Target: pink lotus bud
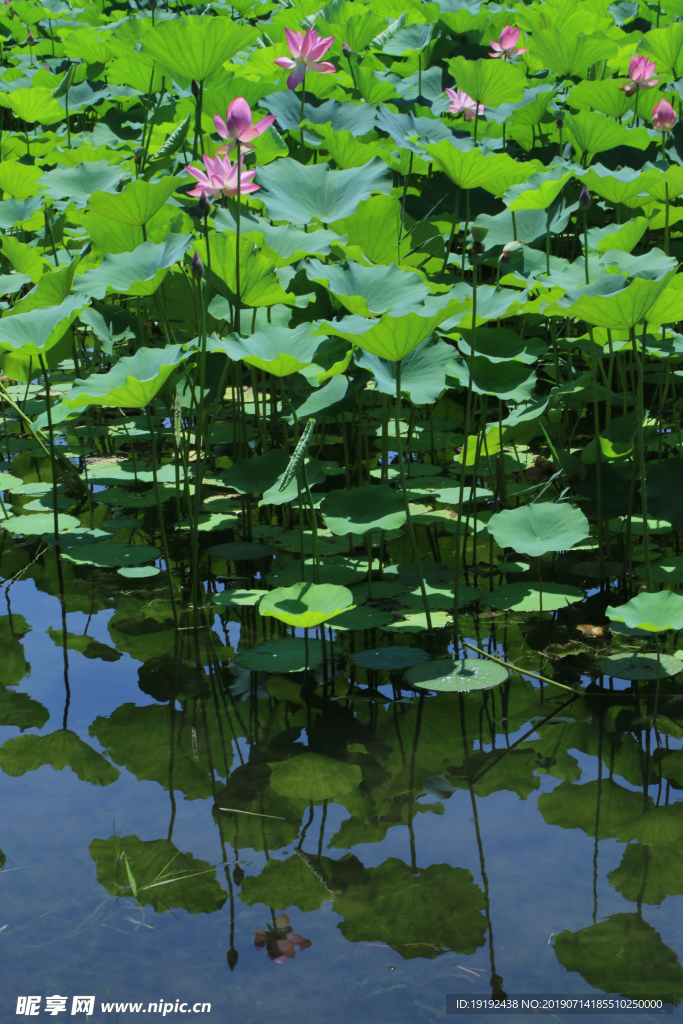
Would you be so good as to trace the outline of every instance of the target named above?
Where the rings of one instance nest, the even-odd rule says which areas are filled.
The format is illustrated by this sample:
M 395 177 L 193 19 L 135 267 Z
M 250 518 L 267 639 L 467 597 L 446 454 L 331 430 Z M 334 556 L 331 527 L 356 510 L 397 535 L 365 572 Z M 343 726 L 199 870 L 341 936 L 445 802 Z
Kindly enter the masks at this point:
M 192 274 L 197 280 L 201 280 L 204 274 L 204 266 L 199 253 L 195 251 L 192 259 L 191 268 Z
M 344 54 L 347 58 L 350 56 L 352 52 L 350 47 L 348 43 L 344 42 L 342 46 L 342 49 Z
M 579 208 L 584 211 L 587 211 L 591 206 L 592 202 L 590 194 L 586 186 L 584 185 L 581 191 L 579 198 Z
M 652 120 L 653 128 L 660 133 L 671 131 L 677 122 L 678 118 L 672 106 L 666 100 L 662 100 L 653 108 Z

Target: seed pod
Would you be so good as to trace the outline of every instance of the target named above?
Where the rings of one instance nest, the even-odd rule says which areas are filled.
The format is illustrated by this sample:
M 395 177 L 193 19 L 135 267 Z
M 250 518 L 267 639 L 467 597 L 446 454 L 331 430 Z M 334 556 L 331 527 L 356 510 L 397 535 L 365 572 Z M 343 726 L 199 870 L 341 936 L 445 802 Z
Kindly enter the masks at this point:
M 279 492 L 284 491 L 296 474 L 302 467 L 308 448 L 312 440 L 315 426 L 315 418 L 309 418 L 306 426 L 288 465 L 279 488 Z

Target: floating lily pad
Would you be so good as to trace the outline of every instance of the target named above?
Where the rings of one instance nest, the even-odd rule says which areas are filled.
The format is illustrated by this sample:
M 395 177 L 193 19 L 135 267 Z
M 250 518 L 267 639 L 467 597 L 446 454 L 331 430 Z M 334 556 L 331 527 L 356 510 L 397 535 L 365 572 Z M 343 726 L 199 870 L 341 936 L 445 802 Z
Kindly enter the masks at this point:
M 159 557 L 161 553 L 158 548 L 144 545 L 129 545 L 113 542 L 98 543 L 81 545 L 64 552 L 63 558 L 67 561 L 77 564 L 88 564 L 103 567 L 136 566 L 155 559 Z
M 656 593 L 641 593 L 625 604 L 617 607 L 608 606 L 606 613 L 611 620 L 623 622 L 627 627 L 656 632 L 672 629 L 679 630 L 683 627 L 683 596 L 670 591 L 663 591 Z
M 599 661 L 599 668 L 607 675 L 634 681 L 661 678 L 675 675 L 683 671 L 683 662 L 671 655 L 660 655 L 639 652 L 631 654 L 625 653 L 619 654 L 604 658 Z
M 312 639 L 307 641 L 302 638 L 283 638 L 260 644 L 248 651 L 239 653 L 234 661 L 238 666 L 252 670 L 283 673 L 302 671 L 319 667 L 323 660 L 320 641 Z
M 336 617 L 331 625 L 335 630 L 354 631 L 366 630 L 386 627 L 391 622 L 393 617 L 390 613 L 371 607 L 363 607 L 348 611 Z
M 407 519 L 402 497 L 385 484 L 361 486 L 349 491 L 338 491 L 328 494 L 322 501 L 321 510 L 328 528 L 333 533 L 338 535 L 351 534 L 363 535 L 371 531 L 398 529 Z
M 408 614 L 387 624 L 384 628 L 391 631 L 405 633 L 424 633 L 428 631 L 428 624 L 426 615 L 424 612 L 421 613 Z M 430 612 L 430 616 L 431 624 L 433 629 L 442 629 L 452 624 L 452 618 L 447 612 L 436 610 Z
M 14 517 L 7 519 L 0 519 L 0 527 L 15 535 L 38 536 L 54 533 L 54 516 L 50 513 L 33 513 Z M 58 517 L 58 529 L 61 534 L 81 526 L 80 520 L 68 514 L 60 513 Z
M 157 575 L 161 572 L 160 568 L 155 566 L 130 566 L 117 569 L 118 574 L 130 579 L 140 579 L 153 577 Z
M 480 599 L 482 604 L 499 610 L 522 611 L 554 611 L 584 599 L 584 592 L 575 587 L 565 584 L 550 581 L 543 583 L 542 591 L 537 582 L 506 584 L 489 593 L 484 593 Z
M 390 646 L 382 648 L 371 649 L 350 655 L 350 661 L 356 666 L 367 670 L 384 671 L 393 671 L 405 669 L 422 663 L 428 660 L 429 656 L 427 652 L 419 648 Z
M 342 586 L 322 585 L 300 582 L 289 588 L 278 588 L 266 594 L 260 602 L 259 610 L 261 615 L 274 617 L 288 625 L 303 628 L 313 628 L 353 608 L 353 597 L 350 591 Z
M 405 673 L 405 680 L 417 688 L 445 692 L 464 692 L 491 688 L 505 682 L 508 677 L 508 670 L 495 662 L 484 659 L 467 658 L 462 660 L 441 659 L 416 665 Z

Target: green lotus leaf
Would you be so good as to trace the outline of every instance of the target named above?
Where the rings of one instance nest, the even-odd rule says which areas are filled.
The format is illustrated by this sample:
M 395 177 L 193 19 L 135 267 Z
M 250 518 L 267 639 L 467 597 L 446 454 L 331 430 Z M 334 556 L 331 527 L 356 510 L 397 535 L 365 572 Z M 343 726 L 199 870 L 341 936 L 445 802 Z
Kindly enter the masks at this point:
M 357 667 L 372 671 L 399 671 L 422 663 L 428 660 L 429 656 L 427 652 L 419 648 L 393 646 L 366 650 L 352 654 L 350 660 Z
M 239 460 L 221 474 L 220 480 L 225 486 L 242 494 L 262 494 L 274 485 L 278 479 L 285 471 L 289 462 L 288 456 L 280 449 L 272 449 L 265 454 L 254 458 Z
M 319 35 L 333 35 L 345 41 L 353 53 L 358 53 L 367 47 L 386 25 L 386 20 L 367 7 L 359 7 L 345 3 L 332 3 L 323 8 L 324 17 L 317 16 L 316 25 Z
M 564 172 L 559 168 L 532 175 L 522 183 L 510 186 L 503 198 L 509 210 L 515 211 L 520 210 L 539 209 L 546 210 L 555 200 L 562 191 L 572 174 Z
M 627 285 L 622 275 L 610 274 L 580 289 L 570 289 L 563 298 L 545 308 L 546 315 L 556 314 L 561 310 L 563 314 L 583 319 L 594 325 L 613 329 L 629 330 L 645 322 L 652 326 L 674 322 L 683 317 L 683 290 L 667 286 L 666 280 L 651 280 L 636 278 Z
M 262 643 L 248 650 L 238 653 L 235 662 L 238 666 L 255 671 L 284 674 L 318 668 L 323 660 L 320 644 L 299 638 L 285 638 Z
M 50 535 L 54 530 L 54 517 L 52 513 L 33 513 L 15 516 L 9 519 L 0 519 L 0 527 L 13 535 L 35 536 Z M 59 512 L 58 519 L 58 529 L 61 535 L 80 528 L 82 524 L 79 519 L 74 516 Z
M 155 396 L 177 367 L 192 354 L 184 351 L 178 344 L 161 348 L 140 348 L 134 356 L 121 357 L 107 374 L 92 374 L 87 379 L 76 381 L 62 401 L 71 409 L 95 405 L 117 408 L 144 408 Z
M 388 167 L 380 159 L 374 159 L 362 167 L 345 170 L 331 171 L 328 164 L 304 165 L 291 158 L 284 158 L 258 170 L 258 180 L 262 187 L 259 197 L 265 204 L 268 215 L 272 220 L 285 221 L 296 224 L 306 224 L 315 219 L 327 224 L 352 215 L 358 203 L 377 191 L 384 193 L 390 192 L 392 182 Z
M 659 632 L 671 629 L 678 630 L 683 629 L 683 596 L 668 590 L 663 590 L 656 593 L 641 593 L 626 603 L 617 607 L 607 606 L 606 615 L 613 621 L 624 623 L 627 627 L 645 630 L 649 632 Z
M 59 771 L 69 766 L 81 780 L 99 786 L 106 786 L 116 781 L 120 774 L 118 770 L 100 754 L 82 740 L 76 733 L 68 729 L 61 729 L 55 732 L 43 735 L 27 735 L 7 740 L 0 749 L 0 767 L 6 774 L 16 777 L 35 770 L 47 764 Z
M 348 491 L 337 491 L 329 493 L 323 500 L 320 507 L 328 529 L 335 535 L 355 534 L 360 535 L 379 530 L 387 531 L 400 528 L 407 519 L 404 504 L 400 495 L 386 484 L 361 486 Z
M 523 166 L 516 163 L 506 154 L 496 154 L 486 155 L 478 148 L 461 148 L 456 142 L 444 140 L 434 144 L 426 144 L 422 148 L 432 156 L 435 163 L 458 188 L 472 189 L 478 187 L 487 188 L 493 184 L 497 189 L 502 176 L 512 175 L 514 180 L 528 177 Z M 490 63 L 493 68 L 503 65 Z
M 226 590 L 213 595 L 212 602 L 222 607 L 252 607 L 258 605 L 266 592 L 263 590 Z
M 683 670 L 683 661 L 669 655 L 661 655 L 638 652 L 631 654 L 627 653 L 619 654 L 600 659 L 599 664 L 600 669 L 607 675 L 629 680 L 638 680 L 663 678 L 675 675 Z
M 651 141 L 647 128 L 628 128 L 624 125 L 620 125 L 604 114 L 584 110 L 575 115 L 567 116 L 563 122 L 579 154 L 586 154 L 589 161 L 597 153 L 606 152 L 621 146 L 627 146 L 642 150 L 647 149 Z
M 35 196 L 27 199 L 17 199 L 11 198 L 0 201 L 0 229 L 5 230 L 9 230 L 13 228 L 15 224 L 24 222 L 29 220 L 36 211 L 41 208 L 43 201 L 41 197 Z
M 428 23 L 405 24 L 405 14 L 401 14 L 398 19 L 373 39 L 376 48 L 381 52 L 397 56 L 405 55 L 409 52 L 422 50 L 431 41 L 433 26 Z
M 259 611 L 261 615 L 274 617 L 288 625 L 301 628 L 313 628 L 354 607 L 352 593 L 343 586 L 320 585 L 300 582 L 289 588 L 280 587 L 266 594 L 260 602 Z
M 536 30 L 529 40 L 529 50 L 530 56 L 540 61 L 543 67 L 552 70 L 559 78 L 574 76 L 585 78 L 589 67 L 598 62 L 612 57 L 617 46 L 614 41 L 601 33 L 570 32 L 564 27 L 550 27 Z
M 683 998 L 683 970 L 676 955 L 663 941 L 658 931 L 644 920 L 640 913 L 615 913 L 606 920 L 582 929 L 575 933 L 564 931 L 557 935 L 553 947 L 558 960 L 565 970 L 580 974 L 592 988 L 631 999 L 663 998 L 678 1005 Z
M 360 139 L 348 131 L 335 130 L 330 124 L 316 124 L 314 128 L 314 134 L 322 140 L 326 151 L 334 162 L 337 168 L 342 170 L 364 166 L 369 160 L 380 156 L 384 151 L 383 143 L 379 140 Z
M 448 62 L 449 71 L 454 77 L 457 87 L 478 103 L 493 107 L 506 103 L 522 101 L 526 79 L 524 68 L 501 60 L 492 61 L 486 58 L 474 61 L 467 60 L 464 56 L 458 56 Z
M 683 72 L 683 23 L 676 21 L 671 21 L 665 27 L 652 29 L 643 38 L 639 44 L 639 52 L 656 61 L 659 73 L 671 77 L 675 80 L 679 78 Z
M 401 269 L 394 265 L 366 267 L 352 261 L 341 264 L 324 265 L 319 260 L 311 259 L 305 264 L 308 279 L 322 283 L 342 304 L 350 313 L 368 317 L 384 313 L 393 308 L 419 305 L 429 296 L 429 289 L 419 275 Z
M 616 838 L 626 842 L 630 837 L 633 825 L 643 814 L 643 796 L 609 779 L 603 779 L 577 785 L 567 781 L 551 791 L 541 794 L 538 800 L 538 807 L 546 823 L 566 829 L 580 829 L 590 836 L 596 836 L 597 827 L 597 839 Z M 649 797 L 645 806 L 652 807 L 652 801 Z
M 316 351 L 321 344 L 319 335 L 312 334 L 314 327 L 311 323 L 304 323 L 294 328 L 288 328 L 273 324 L 265 331 L 257 331 L 248 338 L 242 338 L 236 334 L 220 339 L 214 334 L 208 341 L 207 351 L 221 351 L 234 360 L 240 359 L 278 377 L 286 377 L 303 369 L 313 362 Z
M 651 172 L 624 167 L 613 170 L 596 163 L 581 174 L 581 179 L 588 189 L 613 204 L 624 203 L 630 205 L 643 205 L 636 199 L 639 195 L 647 193 L 648 187 L 658 179 L 660 172 Z
M 30 87 L 20 87 L 11 92 L 2 94 L 2 104 L 10 108 L 16 117 L 31 124 L 38 122 L 42 124 L 54 124 L 62 120 L 64 116 L 64 109 L 54 97 L 51 89 L 34 85 Z
M 0 320 L 0 351 L 8 351 L 16 355 L 31 357 L 38 365 L 38 357 L 49 350 L 59 342 L 87 302 L 83 297 L 70 296 L 57 306 L 4 316 Z
M 429 405 L 435 403 L 446 388 L 447 367 L 452 358 L 453 350 L 451 346 L 436 339 L 427 339 L 401 361 L 401 392 L 408 395 L 413 405 Z M 374 376 L 376 390 L 384 394 L 396 395 L 397 375 L 397 362 L 383 359 L 369 353 L 356 354 L 355 360 L 357 365 L 372 372 Z
M 292 302 L 294 297 L 284 291 L 273 262 L 263 255 L 253 240 L 248 238 L 240 238 L 240 296 L 243 306 L 262 307 Z M 237 274 L 235 237 L 227 232 L 215 233 L 210 236 L 209 247 L 211 256 L 208 274 L 209 281 L 223 294 L 234 300 L 237 292 Z M 200 254 L 208 271 L 209 262 L 206 255 L 206 246 L 203 241 L 196 244 L 196 249 Z M 219 314 L 210 306 L 211 315 Z
M 79 209 L 84 207 L 95 193 L 115 193 L 121 177 L 121 169 L 102 159 L 101 161 L 86 162 L 70 167 L 59 167 L 43 174 L 39 181 L 40 187 L 48 197 L 54 200 L 68 199 Z
M 555 611 L 582 600 L 585 596 L 582 590 L 567 584 L 544 581 L 542 587 L 536 582 L 522 582 L 503 585 L 490 592 L 483 593 L 480 599 L 482 604 L 500 610 L 522 612 Z
M 77 276 L 74 282 L 74 293 L 101 299 L 110 292 L 141 296 L 154 294 L 172 266 L 182 258 L 192 240 L 192 235 L 169 234 L 164 243 L 144 242 L 132 251 L 105 255 L 100 266 Z
M 0 187 L 6 195 L 21 200 L 25 200 L 31 197 L 40 195 L 40 189 L 38 183 L 43 170 L 37 166 L 22 163 L 17 160 L 6 159 L 6 155 L 0 164 Z
M 447 369 L 449 375 L 457 379 L 462 387 L 467 387 L 472 369 L 472 387 L 475 393 L 493 395 L 504 401 L 520 402 L 528 401 L 532 396 L 536 382 L 536 375 L 526 364 L 510 361 L 493 363 L 485 356 L 475 356 L 473 360 L 450 359 Z
M 487 525 L 489 531 L 501 548 L 509 547 L 517 552 L 533 556 L 539 556 L 550 551 L 558 552 L 566 550 L 589 536 L 589 524 L 587 518 L 579 509 L 567 504 L 537 503 L 512 509 L 506 509 L 492 516 Z
M 256 39 L 258 33 L 256 29 L 224 17 L 217 18 L 179 17 L 163 22 L 143 36 L 141 54 L 148 64 L 170 75 L 191 81 L 203 82 L 210 75 L 241 50 L 246 50 Z
M 41 729 L 51 716 L 45 706 L 33 699 L 27 694 L 10 690 L 0 687 L 0 726 L 13 726 L 22 732 L 28 729 Z
M 326 800 L 337 801 L 360 786 L 362 776 L 360 767 L 312 751 L 272 764 L 271 783 L 272 789 L 281 796 L 305 800 L 315 803 Z
M 405 674 L 405 680 L 418 689 L 425 689 L 440 692 L 466 692 L 491 688 L 502 684 L 508 677 L 508 668 L 486 659 L 465 658 L 461 660 L 443 659 L 421 663 L 409 669 Z
M 315 859 L 315 874 L 306 857 L 299 852 L 284 860 L 270 859 L 258 876 L 249 876 L 244 879 L 240 893 L 240 900 L 248 906 L 260 903 L 271 906 L 288 908 L 294 906 L 305 913 L 318 909 L 325 900 L 331 899 L 333 893 L 321 877 L 321 865 L 319 859 Z M 325 857 L 326 864 L 332 863 Z
M 15 236 L 7 235 L 2 240 L 2 253 L 10 262 L 14 270 L 19 274 L 28 276 L 33 284 L 37 283 L 43 275 L 47 268 L 39 253 L 35 249 L 19 241 Z
M 100 191 L 91 196 L 87 204 L 89 211 L 119 223 L 140 226 L 145 226 L 162 207 L 179 186 L 185 182 L 184 177 L 163 177 L 158 183 L 152 183 L 139 179 L 130 183 L 120 192 Z
M 168 839 L 144 841 L 133 835 L 113 836 L 105 840 L 94 838 L 88 849 L 97 866 L 97 880 L 112 896 L 133 898 L 142 906 L 151 905 L 157 914 L 173 909 L 183 909 L 190 914 L 213 913 L 221 909 L 228 897 L 217 880 L 215 867 L 189 853 L 183 853 Z
M 75 564 L 86 564 L 107 567 L 132 566 L 155 560 L 162 554 L 158 548 L 147 545 L 134 545 L 112 542 L 101 542 L 92 544 L 80 545 L 61 553 L 64 559 Z

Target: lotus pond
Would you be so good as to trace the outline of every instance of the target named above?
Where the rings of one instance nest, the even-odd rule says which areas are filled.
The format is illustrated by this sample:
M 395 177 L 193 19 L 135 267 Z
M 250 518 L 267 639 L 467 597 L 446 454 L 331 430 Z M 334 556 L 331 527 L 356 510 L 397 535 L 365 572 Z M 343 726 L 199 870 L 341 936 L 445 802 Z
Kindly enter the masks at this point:
M 189 1011 L 240 1024 L 272 1018 L 405 1024 L 444 1019 L 448 998 L 567 997 L 660 1000 L 677 1016 L 683 999 L 683 602 L 681 400 L 683 365 L 683 2 L 560 0 L 499 5 L 472 0 L 233 0 L 199 4 L 152 0 L 6 0 L 0 12 L 0 573 L 1 1021 L 28 1015 L 147 1022 Z

